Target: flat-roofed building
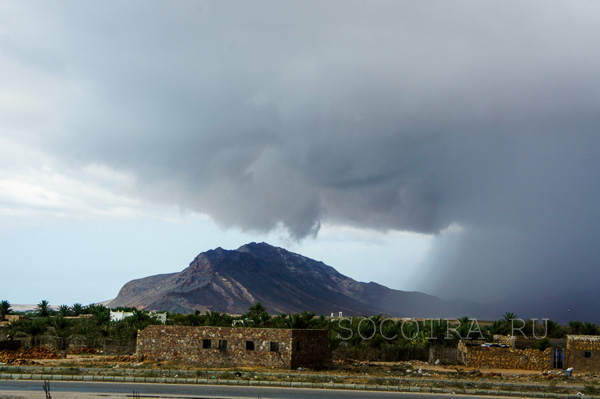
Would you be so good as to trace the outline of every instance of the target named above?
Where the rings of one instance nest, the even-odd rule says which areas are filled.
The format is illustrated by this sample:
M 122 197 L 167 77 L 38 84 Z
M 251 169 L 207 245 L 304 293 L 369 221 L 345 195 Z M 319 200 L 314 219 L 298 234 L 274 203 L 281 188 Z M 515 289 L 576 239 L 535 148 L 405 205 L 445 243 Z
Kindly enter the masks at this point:
M 152 325 L 138 332 L 137 347 L 137 356 L 160 361 L 178 361 L 216 367 L 259 366 L 272 368 L 293 369 L 300 367 L 319 368 L 324 366 L 329 358 L 329 334 L 327 330 L 301 330 L 297 329 L 209 327 L 169 326 Z

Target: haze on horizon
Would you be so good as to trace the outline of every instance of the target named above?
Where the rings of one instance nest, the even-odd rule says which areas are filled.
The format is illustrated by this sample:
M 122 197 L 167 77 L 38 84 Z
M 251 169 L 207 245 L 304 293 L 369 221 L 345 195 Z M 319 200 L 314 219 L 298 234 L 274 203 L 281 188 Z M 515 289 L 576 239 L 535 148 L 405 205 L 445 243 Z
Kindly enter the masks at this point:
M 485 300 L 521 295 L 541 296 L 592 289 L 600 283 L 599 217 L 600 81 L 600 4 L 594 2 L 364 1 L 257 1 L 250 3 L 220 1 L 140 2 L 18 2 L 0 2 L 0 237 L 4 277 L 19 284 L 3 287 L 0 297 L 16 302 L 104 300 L 129 279 L 184 269 L 197 253 L 219 246 L 232 249 L 251 241 L 266 241 L 322 261 L 353 278 L 441 296 Z

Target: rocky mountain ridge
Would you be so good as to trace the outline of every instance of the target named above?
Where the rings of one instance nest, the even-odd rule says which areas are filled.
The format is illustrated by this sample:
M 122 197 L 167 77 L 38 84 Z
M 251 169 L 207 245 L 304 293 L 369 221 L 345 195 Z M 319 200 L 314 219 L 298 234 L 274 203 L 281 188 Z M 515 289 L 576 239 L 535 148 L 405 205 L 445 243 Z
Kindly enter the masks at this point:
M 265 243 L 249 243 L 235 250 L 227 250 L 219 248 L 201 253 L 181 272 L 152 276 L 128 282 L 110 304 L 111 307 L 130 306 L 146 309 L 185 313 L 210 310 L 238 314 L 244 313 L 253 302 L 261 301 L 272 314 L 301 312 L 307 310 L 326 315 L 341 312 L 345 315 L 369 315 L 382 313 L 392 316 L 415 317 L 459 317 L 467 314 L 476 315 L 482 313 L 481 305 L 466 301 L 444 301 L 438 298 L 418 292 L 408 292 L 390 289 L 374 282 L 366 283 L 356 281 L 338 272 L 332 267 L 320 262 Z

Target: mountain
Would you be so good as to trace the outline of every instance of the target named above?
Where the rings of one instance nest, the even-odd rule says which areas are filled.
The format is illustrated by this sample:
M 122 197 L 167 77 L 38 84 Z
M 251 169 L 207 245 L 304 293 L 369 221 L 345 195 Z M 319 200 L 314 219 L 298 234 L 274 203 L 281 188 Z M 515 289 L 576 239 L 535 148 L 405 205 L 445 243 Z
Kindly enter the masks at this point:
M 271 314 L 300 312 L 308 310 L 325 315 L 341 312 L 345 315 L 370 315 L 382 313 L 392 316 L 413 317 L 460 317 L 466 315 L 476 317 L 485 313 L 485 308 L 481 305 L 466 301 L 444 301 L 438 298 L 418 292 L 408 292 L 391 289 L 373 282 L 367 283 L 358 282 L 337 272 L 334 268 L 323 263 L 264 243 L 249 243 L 235 250 L 214 249 L 199 254 L 186 269 L 178 273 L 162 274 L 131 281 L 124 285 L 115 299 L 109 303 L 111 307 L 130 306 L 151 310 L 165 310 L 182 313 L 211 310 L 233 314 L 243 314 L 254 302 L 261 301 Z

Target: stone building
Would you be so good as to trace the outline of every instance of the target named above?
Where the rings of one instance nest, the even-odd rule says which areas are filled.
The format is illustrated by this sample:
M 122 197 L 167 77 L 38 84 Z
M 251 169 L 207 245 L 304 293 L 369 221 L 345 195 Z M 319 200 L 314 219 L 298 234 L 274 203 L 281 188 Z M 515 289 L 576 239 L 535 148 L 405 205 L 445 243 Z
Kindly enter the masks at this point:
M 484 344 L 477 342 L 461 341 L 458 347 L 461 363 L 468 366 L 480 368 L 494 368 L 513 369 L 544 370 L 573 368 L 575 372 L 600 372 L 600 336 L 568 335 L 566 339 L 549 339 L 551 346 L 543 351 L 534 349 L 537 340 L 531 338 L 527 339 L 523 337 L 494 337 L 495 345 Z
M 600 371 L 600 336 L 578 335 L 567 335 L 567 353 L 566 362 L 569 367 L 573 367 L 575 371 L 592 372 L 596 372 Z
M 258 366 L 273 368 L 294 369 L 300 367 L 322 368 L 329 359 L 328 341 L 330 336 L 327 330 L 270 329 L 262 328 L 200 327 L 151 325 L 138 332 L 137 347 L 137 357 L 163 361 L 179 361 L 215 367 Z

